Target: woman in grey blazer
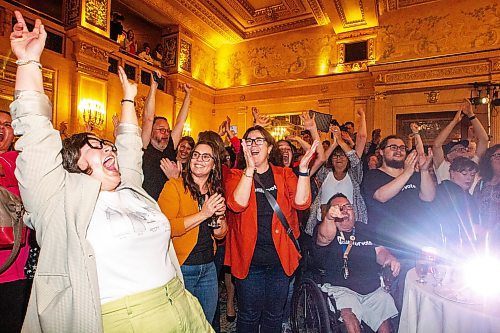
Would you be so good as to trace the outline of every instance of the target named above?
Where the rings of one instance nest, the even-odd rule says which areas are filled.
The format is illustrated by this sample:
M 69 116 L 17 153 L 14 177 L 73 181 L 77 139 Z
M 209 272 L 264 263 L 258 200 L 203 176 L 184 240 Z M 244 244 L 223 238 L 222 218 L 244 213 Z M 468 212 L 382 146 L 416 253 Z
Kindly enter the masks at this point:
M 37 19 L 33 31 L 29 32 L 21 14 L 15 11 L 17 22 L 10 37 L 13 54 L 17 57 L 16 92 L 11 111 L 15 133 L 21 136 L 16 145 L 19 155 L 16 172 L 26 210 L 25 222 L 36 229 L 41 251 L 23 331 L 31 332 L 212 332 L 196 299 L 183 288 L 182 277 L 170 237 L 170 224 L 155 202 L 142 188 L 142 144 L 133 101 L 137 93 L 137 86 L 128 82 L 123 69 L 118 69 L 123 91 L 121 122 L 118 128 L 116 145 L 89 133 L 76 134 L 62 143 L 59 134 L 51 124 L 51 104 L 44 93 L 40 59 L 47 35 L 41 21 Z

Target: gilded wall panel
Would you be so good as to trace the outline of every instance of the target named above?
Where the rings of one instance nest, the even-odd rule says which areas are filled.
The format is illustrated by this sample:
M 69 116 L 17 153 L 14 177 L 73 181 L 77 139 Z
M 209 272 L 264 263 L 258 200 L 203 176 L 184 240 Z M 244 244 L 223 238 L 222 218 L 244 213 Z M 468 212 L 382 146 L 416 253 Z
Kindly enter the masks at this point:
M 179 58 L 180 68 L 184 70 L 184 71 L 191 72 L 191 56 L 192 44 L 189 42 L 182 39 L 181 39 L 180 43 L 180 47 Z
M 336 62 L 336 39 L 331 29 L 322 27 L 306 31 L 277 35 L 272 37 L 253 40 L 235 45 L 225 46 L 217 50 L 215 85 L 220 88 L 279 80 L 305 78 L 329 73 L 332 67 Z
M 426 10 L 422 11 L 418 6 L 399 10 L 399 11 L 386 14 L 380 18 L 380 27 L 378 33 L 379 39 L 377 56 L 379 62 L 388 62 L 398 60 L 407 60 L 442 55 L 498 48 L 500 44 L 500 5 L 498 1 L 485 0 L 471 1 L 458 0 L 451 6 L 442 1 L 426 5 Z
M 193 78 L 202 82 L 210 86 L 214 86 L 215 66 L 215 51 L 211 48 L 203 43 L 196 40 L 193 42 L 191 56 L 192 54 L 192 69 L 191 73 Z

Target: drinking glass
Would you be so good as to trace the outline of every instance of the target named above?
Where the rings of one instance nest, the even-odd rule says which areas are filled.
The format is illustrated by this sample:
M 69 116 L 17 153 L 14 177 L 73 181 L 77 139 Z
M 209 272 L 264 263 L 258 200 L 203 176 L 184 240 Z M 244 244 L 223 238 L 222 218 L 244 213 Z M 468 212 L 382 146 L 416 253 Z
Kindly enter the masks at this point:
M 435 287 L 442 287 L 442 282 L 444 279 L 446 275 L 447 271 L 447 267 L 444 265 L 436 264 L 431 267 L 431 271 L 434 278 L 436 282 Z
M 419 279 L 415 281 L 417 281 L 419 283 L 425 284 L 426 282 L 425 277 L 426 277 L 429 270 L 429 264 L 430 264 L 429 260 L 425 259 L 418 259 L 416 262 L 416 267 L 415 267 L 417 275 L 418 275 Z

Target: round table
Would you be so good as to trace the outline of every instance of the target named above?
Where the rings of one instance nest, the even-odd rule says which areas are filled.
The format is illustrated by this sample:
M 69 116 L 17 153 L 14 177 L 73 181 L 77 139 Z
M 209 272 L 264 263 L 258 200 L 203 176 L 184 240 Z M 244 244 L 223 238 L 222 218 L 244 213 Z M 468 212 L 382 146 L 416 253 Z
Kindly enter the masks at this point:
M 405 283 L 404 300 L 400 318 L 399 333 L 500 333 L 500 302 L 497 300 L 493 302 L 475 305 L 460 303 L 443 298 L 435 293 L 433 283 L 435 282 L 430 273 L 425 280 L 429 281 L 425 284 L 415 282 L 418 278 L 414 268 L 407 272 Z

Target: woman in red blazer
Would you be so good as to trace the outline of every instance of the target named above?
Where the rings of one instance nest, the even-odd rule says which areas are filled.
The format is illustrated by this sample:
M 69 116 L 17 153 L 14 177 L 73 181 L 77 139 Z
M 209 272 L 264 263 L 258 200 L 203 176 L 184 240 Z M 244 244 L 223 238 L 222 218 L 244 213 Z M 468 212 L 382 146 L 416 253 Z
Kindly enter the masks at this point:
M 244 170 L 230 170 L 224 180 L 227 197 L 228 208 L 234 213 L 229 222 L 229 232 L 227 238 L 225 264 L 231 266 L 231 271 L 234 276 L 238 298 L 238 311 L 237 332 L 252 333 L 259 332 L 280 332 L 282 312 L 287 297 L 290 277 L 298 266 L 300 255 L 265 197 L 264 191 L 268 191 L 274 196 L 293 231 L 295 237 L 300 236 L 296 210 L 309 208 L 311 200 L 308 165 L 319 142 L 315 142 L 302 158 L 299 168 L 299 178 L 288 168 L 279 167 L 271 163 L 280 160 L 274 138 L 260 125 L 248 129 L 243 137 L 240 161 L 247 166 Z M 264 189 L 255 181 L 255 173 L 259 177 Z

